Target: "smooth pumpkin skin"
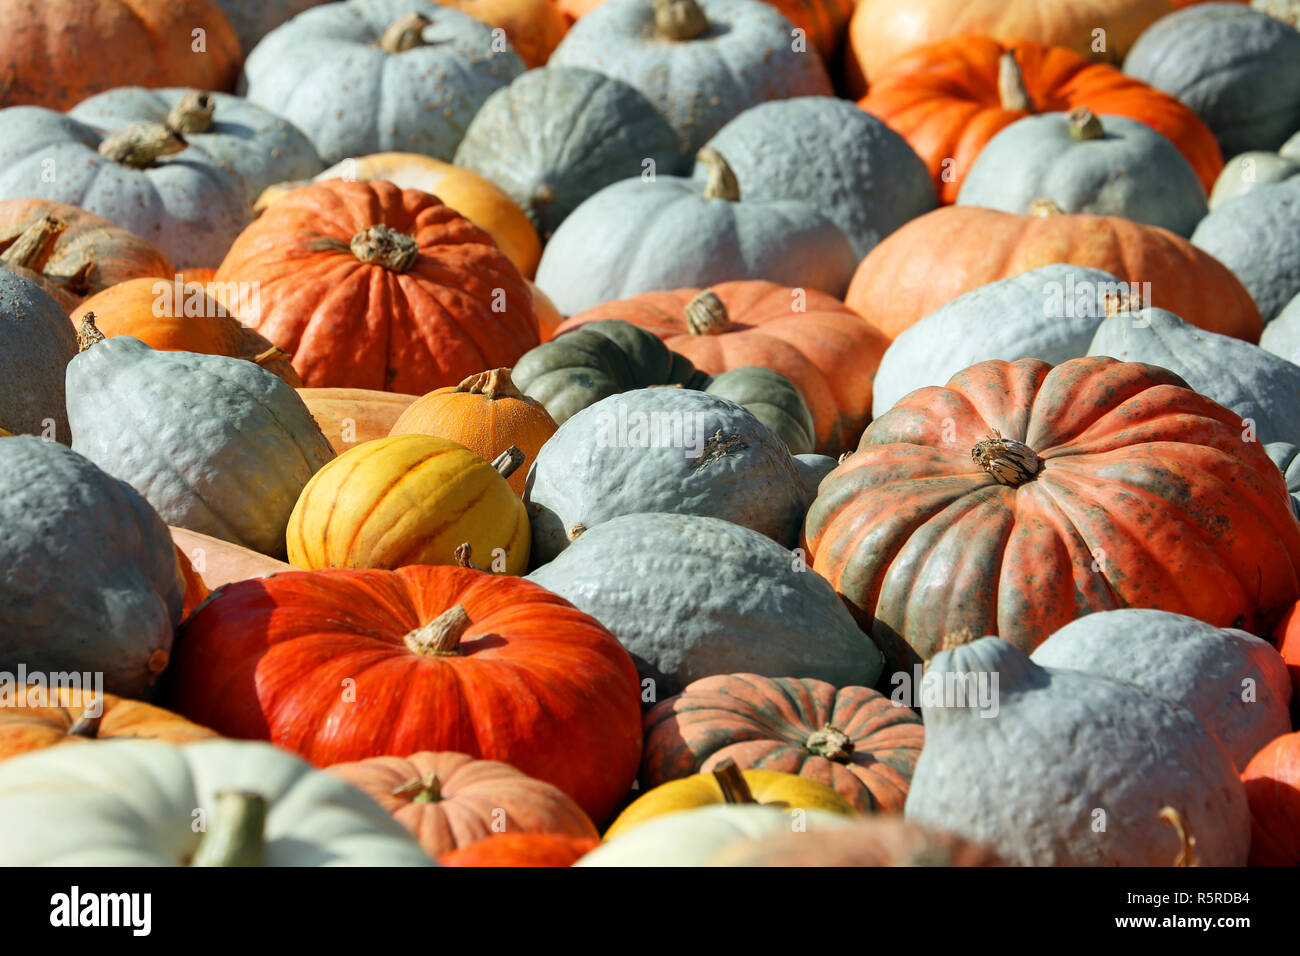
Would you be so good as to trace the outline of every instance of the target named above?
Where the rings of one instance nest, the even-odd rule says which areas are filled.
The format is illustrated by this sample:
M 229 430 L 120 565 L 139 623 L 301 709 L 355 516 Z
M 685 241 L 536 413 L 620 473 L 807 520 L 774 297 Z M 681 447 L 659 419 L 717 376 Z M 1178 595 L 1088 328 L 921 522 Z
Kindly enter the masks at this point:
M 1300 865 L 1300 836 L 1297 832 L 1296 820 L 1300 818 L 1300 732 L 1279 736 L 1260 751 L 1243 771 L 1242 778 L 1251 812 L 1251 838 L 1248 866 L 1273 867 Z
M 174 544 L 183 554 L 209 591 L 214 591 L 228 583 L 295 570 L 291 565 L 227 541 L 182 528 L 167 526 Z
M 1036 112 L 1064 111 L 1084 105 L 1097 114 L 1124 116 L 1145 123 L 1169 138 L 1194 168 L 1207 194 L 1223 167 L 1223 157 L 1211 131 L 1189 107 L 1106 64 L 1093 63 L 1073 51 L 1027 40 L 1001 41 L 985 36 L 962 36 L 924 46 L 902 56 L 882 70 L 859 105 L 902 135 L 928 166 L 943 203 L 956 202 L 962 180 L 987 142 L 1000 130 L 1029 114 L 1003 105 L 998 89 L 999 62 L 1004 53 L 1012 52 Z
M 510 44 L 528 69 L 542 67 L 568 30 L 569 22 L 550 0 L 447 0 L 446 5 L 465 13 L 490 26 L 503 29 Z
M 489 867 L 567 867 L 601 844 L 599 838 L 570 837 L 546 833 L 496 833 L 476 842 L 441 855 L 437 860 L 441 866 Z
M 814 418 L 816 451 L 835 456 L 853 447 L 870 418 L 874 372 L 889 343 L 886 336 L 833 296 L 813 289 L 798 289 L 761 279 L 718 283 L 710 287 L 724 305 L 732 327 L 718 334 L 691 334 L 684 307 L 702 290 L 695 287 L 648 293 L 600 305 L 572 316 L 557 330 L 558 334 L 601 320 L 618 319 L 655 333 L 670 349 L 688 358 L 696 367 L 715 375 L 747 364 L 768 367 L 790 379 L 802 393 Z
M 422 750 L 453 751 L 481 759 L 501 761 L 562 789 L 597 822 L 605 821 L 623 800 L 634 778 L 641 751 L 640 688 L 632 661 L 607 630 L 558 596 L 526 581 L 455 567 L 412 566 L 393 572 L 340 570 L 284 574 L 230 585 L 206 603 L 189 621 L 174 664 L 172 705 L 183 714 L 232 737 L 268 739 L 322 766 L 387 754 L 411 754 Z M 455 656 L 421 656 L 407 647 L 404 636 L 459 604 L 472 621 Z M 340 688 L 344 678 L 354 679 L 352 699 L 345 700 Z
M 1245 152 L 1229 160 L 1218 178 L 1210 195 L 1209 206 L 1211 210 L 1238 195 L 1266 185 L 1287 180 L 1300 174 L 1300 132 L 1290 138 L 1277 153 L 1254 151 Z
M 1165 16 L 1144 32 L 1125 58 L 1123 71 L 1179 99 L 1193 109 L 1214 132 L 1225 157 L 1249 150 L 1275 149 L 1300 126 L 1300 37 L 1300 32 L 1278 19 L 1239 3 L 1206 3 Z
M 387 436 L 398 419 L 420 396 L 365 389 L 333 388 L 299 388 L 297 392 L 338 455 L 361 443 Z
M 216 282 L 259 283 L 260 315 L 242 317 L 293 358 L 305 386 L 366 388 L 416 394 L 453 384 L 485 368 L 507 366 L 540 340 L 528 284 L 488 235 L 435 196 L 416 190 L 404 190 L 386 181 L 360 182 L 329 180 L 295 191 L 270 207 L 241 234 L 218 268 Z M 377 262 L 362 262 L 347 246 L 358 233 L 381 224 L 415 240 L 419 251 L 405 272 L 396 272 Z
M 415 836 L 422 847 L 434 858 L 489 837 L 493 832 L 540 832 L 594 840 L 599 834 L 585 812 L 556 786 L 532 778 L 506 763 L 475 759 L 462 753 L 421 751 L 407 757 L 377 756 L 330 766 L 326 772 L 345 780 L 369 795 Z M 411 793 L 394 792 L 416 779 L 425 785 Z M 437 781 L 434 790 L 427 787 L 431 781 Z
M 855 821 L 852 826 L 830 831 L 775 833 L 759 839 L 739 841 L 725 848 L 708 862 L 712 866 L 743 867 L 874 867 L 925 866 L 981 867 L 1006 865 L 991 849 L 955 835 L 909 822 L 895 816 L 878 816 Z
M 920 717 L 909 707 L 897 705 L 869 687 L 840 687 L 812 679 L 772 678 L 744 673 L 709 677 L 689 684 L 681 694 L 660 702 L 645 715 L 645 741 L 640 778 L 645 790 L 695 773 L 708 774 L 727 758 L 742 768 L 790 772 L 831 787 L 861 813 L 902 813 L 910 778 L 925 738 Z M 825 747 L 809 739 L 829 725 L 847 735 L 852 748 Z
M 1300 585 L 1300 533 L 1281 474 L 1260 442 L 1244 442 L 1239 416 L 1191 390 L 1167 369 L 1090 356 L 1053 366 L 1034 359 L 983 362 L 954 376 L 945 387 L 917 389 L 868 426 L 858 450 L 825 479 L 806 519 L 804 540 L 814 568 L 847 600 L 895 669 L 907 669 L 946 648 L 995 633 L 1027 653 L 1075 617 L 1120 607 L 1148 607 L 1190 615 L 1222 628 L 1270 629 L 1291 605 Z M 972 460 L 972 452 L 993 430 L 1029 446 L 1042 461 L 1039 472 L 1018 487 L 1001 483 Z
M 1266 327 L 1260 339 L 1260 347 L 1295 364 L 1300 364 L 1300 290 L 1296 295 Z
M 0 422 L 17 433 L 41 434 L 68 445 L 71 439 L 65 405 L 64 367 L 77 353 L 77 342 L 62 307 L 33 281 L 6 269 L 0 269 Z
M 31 104 L 64 111 L 98 91 L 138 84 L 191 86 L 211 90 L 231 90 L 243 60 L 239 40 L 217 3 L 210 0 L 5 0 L 0 5 L 0 19 L 6 26 L 0 41 L 0 63 L 8 79 L 0 106 Z M 205 54 L 194 55 L 192 30 L 203 29 Z
M 516 576 L 527 570 L 531 537 L 528 516 L 522 502 L 507 482 L 488 462 L 455 441 L 427 435 L 405 434 L 360 443 L 318 471 L 302 490 L 290 516 L 286 533 L 289 563 L 306 570 L 329 568 L 397 568 L 409 565 L 454 565 L 456 547 L 468 542 L 482 565 L 497 559 L 497 549 L 504 551 L 505 573 Z
M 0 706 L 0 761 L 28 752 L 53 747 L 129 738 L 147 738 L 178 744 L 218 737 L 216 733 L 162 708 L 137 700 L 112 694 L 60 687 L 54 690 L 51 702 L 51 688 L 44 686 L 22 685 L 11 690 L 17 701 L 32 699 L 50 702 L 41 706 Z M 100 712 L 103 718 L 93 733 L 87 736 L 69 733 L 75 723 L 87 710 Z
M 1056 262 L 1106 271 L 1129 283 L 1150 282 L 1150 305 L 1171 311 L 1197 327 L 1256 343 L 1264 326 L 1250 290 L 1211 249 L 1195 241 L 1205 226 L 1199 227 L 1191 242 L 1157 227 L 1141 225 L 1118 217 L 1061 214 L 1036 217 L 963 206 L 939 209 L 911 222 L 885 240 L 859 265 L 844 302 L 892 339 L 957 296 L 989 283 Z
M 1171 866 L 1182 848 L 1176 829 L 1158 816 L 1167 805 L 1180 812 L 1195 840 L 1195 860 L 1200 866 L 1242 866 L 1249 851 L 1250 815 L 1238 773 L 1227 753 L 1192 712 L 1123 681 L 1067 669 L 1040 667 L 1012 645 L 992 636 L 936 654 L 927 670 L 936 688 L 948 681 L 997 676 L 996 714 L 986 699 L 926 708 L 926 744 L 917 764 L 904 811 L 908 821 L 939 828 L 994 848 L 1014 866 Z
M 534 309 L 537 316 L 541 342 L 544 343 L 553 338 L 558 328 L 564 321 L 564 317 L 555 306 L 551 299 L 539 288 L 530 281 L 529 286 L 532 297 Z
M 512 445 L 524 452 L 524 461 L 507 480 L 517 496 L 523 497 L 526 478 L 542 447 L 558 427 L 542 405 L 519 392 L 510 379 L 510 369 L 496 369 L 467 379 L 456 387 L 440 389 L 418 398 L 401 413 L 389 431 L 390 435 L 418 434 L 431 435 L 459 443 L 489 462 Z

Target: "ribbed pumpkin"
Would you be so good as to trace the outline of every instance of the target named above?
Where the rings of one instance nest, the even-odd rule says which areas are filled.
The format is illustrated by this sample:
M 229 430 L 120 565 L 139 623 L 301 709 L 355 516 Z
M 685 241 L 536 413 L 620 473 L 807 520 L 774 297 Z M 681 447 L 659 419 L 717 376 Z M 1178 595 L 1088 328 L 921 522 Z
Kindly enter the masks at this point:
M 832 296 L 816 290 L 788 287 L 761 280 L 723 282 L 705 291 L 693 288 L 648 293 L 604 304 L 575 315 L 562 324 L 556 334 L 596 321 L 617 318 L 657 334 L 670 349 L 688 358 L 696 367 L 715 375 L 745 365 L 759 365 L 780 372 L 800 389 L 814 419 L 816 451 L 834 456 L 853 447 L 870 418 L 874 372 L 889 342 L 875 327 Z
M 213 591 L 228 583 L 295 570 L 291 565 L 227 541 L 187 529 L 169 526 L 169 531 L 176 548 L 184 555 L 191 567 L 209 591 Z
M 185 715 L 231 737 L 267 739 L 322 766 L 374 756 L 448 750 L 505 763 L 562 789 L 597 822 L 606 820 L 624 798 L 635 775 L 641 749 L 640 687 L 632 660 L 606 628 L 550 592 L 527 581 L 465 569 L 421 566 L 389 571 L 329 571 L 285 574 L 230 585 L 205 603 L 187 624 L 171 671 L 172 706 Z
M 1106 64 L 1092 63 L 1073 51 L 1026 40 L 1004 42 L 985 36 L 962 36 L 925 46 L 903 55 L 883 69 L 859 104 L 901 134 L 928 165 L 943 202 L 955 203 L 962 180 L 985 145 L 999 130 L 1032 113 L 1063 111 L 1084 105 L 1095 113 L 1122 116 L 1142 122 L 1169 138 L 1194 168 L 1207 194 L 1223 166 L 1223 157 L 1210 129 L 1187 106 Z
M 468 867 L 567 867 L 601 844 L 598 838 L 572 837 L 546 833 L 500 833 L 492 835 L 467 846 L 443 854 L 437 859 L 441 866 Z
M 419 396 L 366 389 L 334 388 L 299 388 L 298 393 L 337 453 L 341 454 L 360 443 L 387 436 L 398 419 Z
M 693 774 L 710 772 L 725 760 L 734 760 L 741 768 L 790 772 L 832 787 L 860 812 L 902 813 L 911 776 L 925 738 L 920 718 L 910 707 L 898 705 L 870 688 L 842 687 L 811 679 L 769 678 L 754 674 L 733 674 L 707 678 L 689 684 L 681 694 L 663 701 L 647 713 L 641 779 L 644 789 Z
M 317 472 L 303 489 L 290 517 L 286 534 L 289 562 L 298 568 L 396 568 L 408 565 L 453 565 L 457 547 L 467 542 L 485 564 L 489 559 L 510 575 L 525 573 L 529 559 L 530 529 L 524 505 L 503 475 L 523 459 L 504 456 L 499 469 L 453 440 L 411 433 L 370 441 L 354 447 Z M 505 560 L 498 563 L 498 548 Z
M 1150 304 L 1167 310 L 1200 328 L 1255 343 L 1263 329 L 1259 311 L 1243 283 L 1213 256 L 1170 232 L 1117 217 L 1065 214 L 1047 204 L 1026 215 L 962 206 L 946 207 L 920 217 L 888 237 L 860 263 L 844 302 L 892 338 L 946 303 L 977 287 L 1053 263 L 1066 263 L 1105 271 L 1128 283 L 1150 283 Z
M 433 195 L 379 181 L 369 183 L 330 180 L 296 191 L 269 208 L 240 235 L 217 271 L 217 282 L 257 283 L 260 300 L 259 316 L 242 316 L 270 340 L 294 356 L 294 365 L 307 386 L 372 388 L 415 394 L 451 384 L 485 368 L 508 365 L 539 341 L 536 319 L 525 280 L 485 233 Z
M 1249 763 L 1242 775 L 1251 814 L 1251 845 L 1248 865 L 1266 867 L 1300 867 L 1300 731 L 1279 737 L 1263 748 Z
M 1087 613 L 1124 607 L 1148 607 L 1189 615 L 1219 627 L 1272 628 L 1300 594 L 1300 533 L 1282 475 L 1259 442 L 1244 442 L 1240 417 L 1191 390 L 1175 374 L 1152 366 L 1092 356 L 1052 366 L 1034 359 L 983 362 L 955 375 L 946 386 L 917 389 L 869 426 L 856 453 L 823 481 L 804 528 L 813 567 L 842 593 L 896 671 L 985 635 L 997 635 L 1028 653 L 1058 628 Z
M 390 430 L 391 435 L 422 434 L 448 439 L 489 460 L 510 446 L 518 447 L 524 454 L 523 461 L 508 478 L 511 488 L 522 498 L 527 474 L 542 447 L 558 427 L 541 403 L 522 394 L 514 385 L 508 368 L 499 368 L 468 377 L 456 387 L 437 390 L 418 399 L 401 414 Z

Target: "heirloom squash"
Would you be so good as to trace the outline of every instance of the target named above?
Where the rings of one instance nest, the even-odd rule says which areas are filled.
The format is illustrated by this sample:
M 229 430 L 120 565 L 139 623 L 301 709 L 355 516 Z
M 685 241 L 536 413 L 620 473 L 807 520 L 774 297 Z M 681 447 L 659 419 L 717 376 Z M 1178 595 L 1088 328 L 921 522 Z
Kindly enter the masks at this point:
M 705 390 L 707 394 L 723 398 L 741 406 L 784 441 L 791 455 L 795 457 L 812 454 L 814 444 L 814 424 L 811 414 L 798 389 L 783 374 L 761 366 L 738 366 L 713 378 Z
M 1297 831 L 1296 820 L 1300 818 L 1300 732 L 1281 735 L 1263 748 L 1243 771 L 1242 779 L 1250 809 L 1252 833 L 1248 866 L 1282 867 L 1300 866 L 1300 835 Z
M 366 389 L 328 388 L 300 388 L 297 392 L 338 455 L 361 443 L 388 436 L 393 426 L 405 411 L 419 396 Z
M 441 855 L 438 862 L 443 866 L 488 867 L 567 867 L 601 844 L 599 838 L 573 837 L 547 833 L 497 833 L 468 845 Z
M 0 421 L 14 432 L 37 434 L 67 444 L 71 441 L 65 407 L 64 368 L 77 352 L 76 338 L 62 307 L 32 280 L 0 268 Z
M 1214 185 L 1209 198 L 1209 208 L 1212 210 L 1237 195 L 1300 175 L 1300 131 L 1289 138 L 1276 153 L 1260 151 L 1248 151 L 1229 160 Z

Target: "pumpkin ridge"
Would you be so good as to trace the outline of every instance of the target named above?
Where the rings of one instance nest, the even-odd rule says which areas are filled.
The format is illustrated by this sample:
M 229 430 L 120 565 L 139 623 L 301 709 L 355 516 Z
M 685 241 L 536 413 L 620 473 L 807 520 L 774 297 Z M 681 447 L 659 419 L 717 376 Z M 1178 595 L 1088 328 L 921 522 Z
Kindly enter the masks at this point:
M 400 565 L 406 563 L 405 559 L 414 551 L 422 550 L 430 542 L 443 534 L 461 519 L 490 492 L 492 487 L 491 483 L 485 482 L 480 488 L 476 496 L 466 503 L 462 509 L 453 515 L 448 515 L 445 520 L 418 542 L 400 556 L 394 563 Z M 513 536 L 508 542 L 511 546 L 515 543 Z M 385 497 L 393 489 L 385 491 Z M 462 477 L 468 472 L 461 472 Z M 380 544 L 385 540 L 381 538 Z
M 332 493 L 331 501 L 319 539 L 320 550 L 316 560 L 311 563 L 333 566 L 331 555 L 332 548 L 329 535 L 336 509 L 335 505 L 342 491 L 353 476 L 372 456 L 374 449 L 369 449 L 364 453 L 355 454 L 350 462 L 349 471 L 335 480 L 330 489 Z M 294 509 L 302 509 L 301 513 L 305 515 L 315 513 L 306 509 L 307 505 L 320 483 L 309 481 Z M 297 528 L 300 547 L 315 539 L 317 535 L 306 536 L 301 527 Z M 345 561 L 356 538 L 355 533 L 343 553 Z M 291 520 L 289 524 L 289 530 L 293 530 L 297 523 Z

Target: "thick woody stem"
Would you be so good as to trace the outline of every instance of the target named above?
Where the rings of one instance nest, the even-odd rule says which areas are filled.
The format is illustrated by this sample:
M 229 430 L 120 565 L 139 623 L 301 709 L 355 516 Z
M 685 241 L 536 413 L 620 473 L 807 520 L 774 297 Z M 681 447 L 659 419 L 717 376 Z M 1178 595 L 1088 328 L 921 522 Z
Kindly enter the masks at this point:
M 67 223 L 50 215 L 44 215 L 28 224 L 19 235 L 12 239 L 0 255 L 0 260 L 8 265 L 26 268 L 39 272 L 54 243 L 67 227 Z
M 1101 139 L 1104 135 L 1104 129 L 1099 117 L 1086 107 L 1077 107 L 1069 112 L 1068 117 L 1070 135 L 1074 140 L 1083 141 Z
M 400 17 L 387 28 L 379 40 L 379 46 L 385 53 L 398 54 L 419 47 L 427 45 L 423 35 L 426 28 L 433 23 L 430 19 L 418 12 L 410 12 Z
M 349 248 L 355 257 L 363 263 L 375 264 L 397 273 L 406 273 L 415 262 L 419 254 L 418 245 L 415 239 L 384 224 L 376 224 L 356 233 L 351 240 Z
M 202 133 L 206 132 L 212 127 L 215 100 L 210 93 L 196 90 L 191 90 L 182 96 L 174 105 L 167 116 L 166 125 L 181 134 Z
M 182 151 L 188 144 L 180 133 L 162 123 L 143 121 L 130 124 L 111 133 L 99 144 L 98 152 L 107 159 L 131 168 L 142 169 L 151 165 L 157 158 Z
M 696 154 L 697 161 L 705 166 L 708 176 L 703 195 L 705 199 L 719 199 L 735 202 L 740 201 L 740 188 L 735 173 L 722 155 L 714 147 L 704 146 Z
M 753 796 L 741 770 L 730 757 L 717 764 L 712 773 L 720 788 L 725 802 L 730 804 L 753 803 L 757 802 Z
M 688 330 L 693 335 L 716 335 L 730 331 L 732 324 L 725 306 L 715 292 L 708 288 L 698 293 L 684 308 Z
M 459 653 L 458 644 L 472 623 L 464 607 L 458 604 L 439 615 L 431 621 L 405 635 L 404 642 L 409 649 L 422 656 L 454 656 Z
M 508 479 L 524 462 L 526 456 L 517 446 L 511 445 L 492 462 L 492 467 L 504 478 Z
M 1041 470 L 1042 462 L 1034 450 L 1020 441 L 1003 437 L 997 429 L 993 429 L 989 437 L 977 443 L 972 450 L 972 459 L 987 473 L 1001 484 L 1016 487 L 1029 481 Z
M 709 30 L 709 24 L 706 16 L 696 0 L 653 0 L 655 31 L 659 39 L 671 41 L 687 41 L 697 38 Z
M 1036 112 L 1035 105 L 1027 90 L 1021 69 L 1015 57 L 1014 51 L 1007 51 L 999 58 L 998 93 L 1001 106 L 1003 110 L 1032 113 Z
M 78 351 L 83 352 L 106 338 L 102 332 L 95 326 L 95 315 L 92 310 L 84 314 L 80 326 L 77 331 Z

